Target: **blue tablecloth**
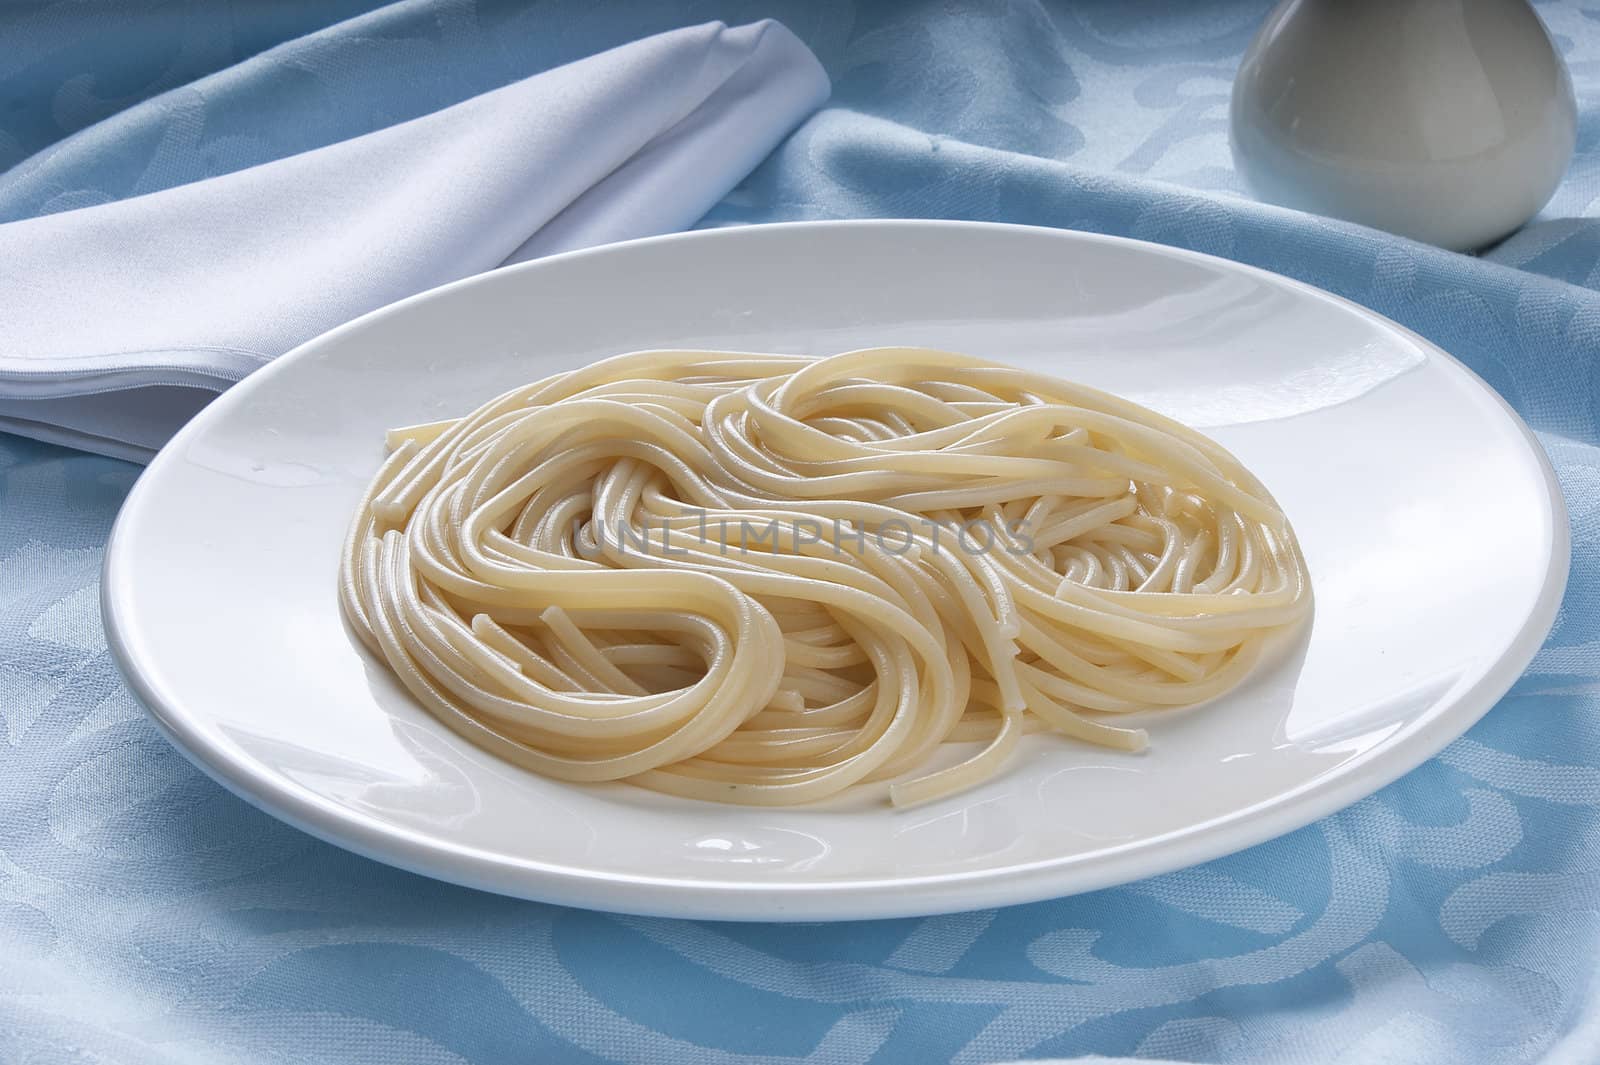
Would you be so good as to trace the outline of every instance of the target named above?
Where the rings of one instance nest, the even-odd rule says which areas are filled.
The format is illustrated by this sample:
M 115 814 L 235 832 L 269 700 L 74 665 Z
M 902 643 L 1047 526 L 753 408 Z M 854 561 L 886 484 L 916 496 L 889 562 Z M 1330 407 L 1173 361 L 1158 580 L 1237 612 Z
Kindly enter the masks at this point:
M 1266 9 L 1259 0 L 826 4 L 697 0 L 674 4 L 412 0 L 361 16 L 360 0 L 184 5 L 148 1 L 11 5 L 0 10 L 0 167 L 29 161 L 0 175 L 0 221 L 137 194 L 348 137 L 649 32 L 707 19 L 781 18 L 816 51 L 835 79 L 835 99 L 704 221 L 707 226 L 792 218 L 901 215 L 998 219 L 1117 233 L 1214 252 L 1298 277 L 1360 301 L 1424 333 L 1474 366 L 1537 428 L 1560 473 L 1574 523 L 1574 576 L 1557 627 L 1527 676 L 1476 729 L 1404 780 L 1333 818 L 1233 858 L 1112 891 L 1011 909 L 928 919 L 810 927 L 673 922 L 608 916 L 491 897 L 390 870 L 305 837 L 230 797 L 165 746 L 119 681 L 100 632 L 95 585 L 104 538 L 136 467 L 0 437 L 0 1062 L 349 1063 L 640 1061 L 972 1062 L 1094 1054 L 1225 1062 L 1585 1063 L 1600 1060 L 1600 466 L 1596 355 L 1600 348 L 1600 187 L 1600 13 L 1566 1 L 1538 5 L 1572 66 L 1582 113 L 1578 160 L 1542 220 L 1479 259 L 1249 202 L 1230 168 L 1225 105 L 1235 63 Z M 138 101 L 211 74 L 195 91 Z

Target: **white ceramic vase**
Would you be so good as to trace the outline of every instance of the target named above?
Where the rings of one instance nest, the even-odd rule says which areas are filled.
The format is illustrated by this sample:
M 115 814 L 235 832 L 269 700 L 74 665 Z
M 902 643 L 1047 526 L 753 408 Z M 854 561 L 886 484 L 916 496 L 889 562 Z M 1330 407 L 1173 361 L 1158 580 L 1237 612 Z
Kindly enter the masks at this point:
M 1235 165 L 1258 196 L 1267 201 L 1349 220 L 1461 251 L 1480 248 L 1507 235 L 1535 215 L 1555 190 L 1573 155 L 1577 113 L 1569 75 L 1542 23 L 1526 0 L 1283 0 L 1268 18 L 1241 63 L 1231 98 L 1231 138 Z

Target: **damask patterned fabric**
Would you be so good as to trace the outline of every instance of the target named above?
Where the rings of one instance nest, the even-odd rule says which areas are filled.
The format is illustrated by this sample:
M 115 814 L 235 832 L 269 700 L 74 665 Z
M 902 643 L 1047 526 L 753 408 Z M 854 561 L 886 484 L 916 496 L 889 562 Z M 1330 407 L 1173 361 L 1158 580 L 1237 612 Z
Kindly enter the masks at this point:
M 0 218 L 14 219 L 137 194 L 333 142 L 647 33 L 710 19 L 780 18 L 812 47 L 834 78 L 835 97 L 702 223 L 897 215 L 999 219 L 1123 234 L 1226 255 L 1318 284 L 1395 317 L 1469 362 L 1533 424 L 1559 471 L 1574 525 L 1574 572 L 1557 627 L 1525 677 L 1483 722 L 1433 761 L 1350 810 L 1277 841 L 1202 867 L 1078 898 L 932 919 L 810 926 L 712 924 L 617 917 L 502 899 L 396 872 L 307 838 L 228 796 L 164 745 L 118 680 L 99 629 L 95 579 L 105 536 L 135 466 L 0 437 L 0 1062 L 232 1063 L 236 1062 L 457 1063 L 636 1061 L 985 1062 L 1093 1054 L 1201 1062 L 1593 1063 L 1600 1053 L 1600 487 L 1600 224 L 1600 10 L 1577 0 L 1539 4 L 1573 70 L 1583 120 L 1572 174 L 1540 220 L 1483 257 L 1466 257 L 1249 201 L 1230 167 L 1224 118 L 1231 73 L 1266 8 L 1259 0 L 826 4 L 688 0 L 676 4 L 414 0 L 337 23 L 361 4 L 151 2 L 0 7 L 0 165 Z M 211 73 L 206 92 L 138 102 Z

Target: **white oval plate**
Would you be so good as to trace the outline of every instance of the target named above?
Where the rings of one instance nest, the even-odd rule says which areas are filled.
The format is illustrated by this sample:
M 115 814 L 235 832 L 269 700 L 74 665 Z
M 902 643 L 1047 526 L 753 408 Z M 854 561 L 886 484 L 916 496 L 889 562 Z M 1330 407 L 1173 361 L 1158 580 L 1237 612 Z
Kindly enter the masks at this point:
M 804 920 L 906 916 L 1015 903 L 1104 887 L 1220 856 L 1296 828 L 1365 796 L 1420 763 L 1474 723 L 1513 683 L 1551 626 L 1568 569 L 1568 528 L 1553 472 L 1529 432 L 1489 388 L 1448 355 L 1382 317 L 1312 288 L 1231 262 L 1138 242 L 1053 230 L 983 224 L 899 221 L 790 224 L 692 233 L 559 256 L 459 282 L 367 315 L 288 354 L 217 399 L 161 452 L 125 502 L 108 551 L 102 597 L 110 644 L 130 682 L 168 736 L 209 774 L 254 804 L 326 840 L 400 867 L 492 891 L 591 908 L 697 918 Z M 1317 593 L 1314 622 L 1285 654 L 1223 700 L 1195 710 L 1148 716 L 1152 749 L 1136 756 L 1034 735 L 1002 777 L 964 795 L 904 812 L 852 795 L 820 808 L 744 809 L 673 799 L 624 784 L 577 786 L 541 779 L 483 753 L 434 722 L 346 632 L 335 599 L 337 553 L 352 507 L 381 459 L 384 429 L 463 413 L 506 388 L 626 350 L 678 346 L 825 354 L 884 343 L 940 346 L 1033 368 L 1107 388 L 1193 424 L 1231 448 L 1273 491 L 1299 530 Z

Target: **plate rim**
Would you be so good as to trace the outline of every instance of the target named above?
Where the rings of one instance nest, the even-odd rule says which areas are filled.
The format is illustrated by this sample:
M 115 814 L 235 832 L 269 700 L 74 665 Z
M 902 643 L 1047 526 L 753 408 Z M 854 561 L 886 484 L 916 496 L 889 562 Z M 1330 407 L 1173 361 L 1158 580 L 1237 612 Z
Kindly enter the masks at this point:
M 122 676 L 163 736 L 206 775 L 251 805 L 323 841 L 391 866 L 452 883 L 524 899 L 642 916 L 745 921 L 799 921 L 903 918 L 1019 904 L 1103 889 L 1224 857 L 1305 827 L 1363 799 L 1417 768 L 1477 724 L 1523 674 L 1554 624 L 1570 573 L 1571 535 L 1565 500 L 1548 454 L 1511 404 L 1469 367 L 1433 342 L 1372 309 L 1297 279 L 1223 257 L 1134 238 L 1047 226 L 943 219 L 842 219 L 763 223 L 673 233 L 580 249 L 468 276 L 374 309 L 305 341 L 227 389 L 178 431 L 141 473 L 120 507 L 105 547 L 100 576 L 100 608 L 108 648 Z M 756 231 L 839 229 L 1007 231 L 1126 248 L 1163 257 L 1220 266 L 1341 308 L 1422 348 L 1494 402 L 1495 409 L 1511 423 L 1543 476 L 1551 531 L 1547 572 L 1533 607 L 1502 655 L 1476 682 L 1452 701 L 1451 708 L 1318 778 L 1198 824 L 1094 851 L 985 869 L 867 878 L 820 878 L 807 882 L 717 881 L 594 870 L 525 858 L 432 838 L 318 795 L 205 730 L 145 667 L 128 624 L 132 608 L 128 540 L 153 484 L 186 444 L 253 391 L 315 348 L 363 327 L 371 320 L 508 272 L 531 273 L 561 263 L 631 248 L 722 240 Z

